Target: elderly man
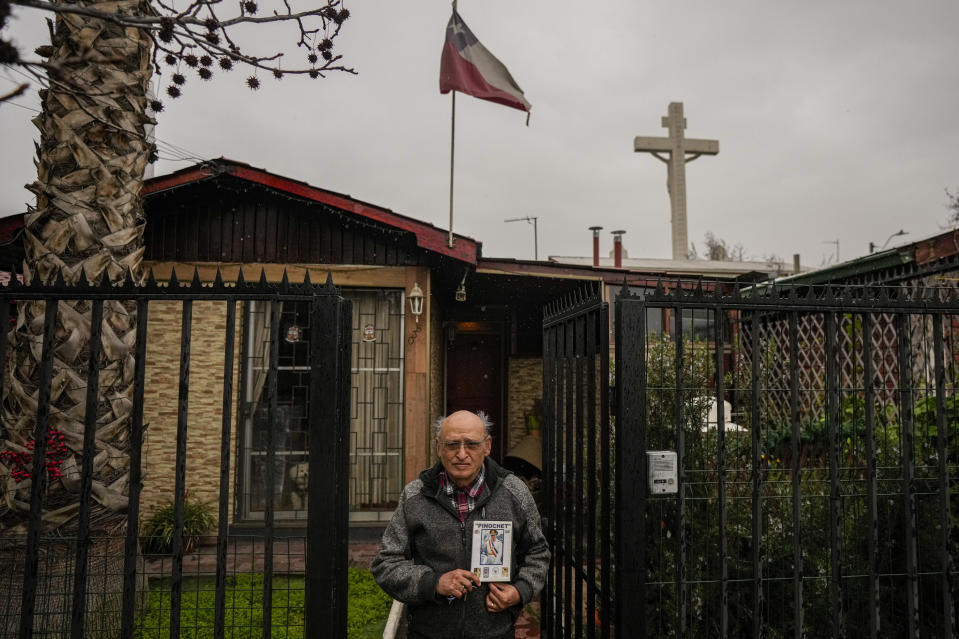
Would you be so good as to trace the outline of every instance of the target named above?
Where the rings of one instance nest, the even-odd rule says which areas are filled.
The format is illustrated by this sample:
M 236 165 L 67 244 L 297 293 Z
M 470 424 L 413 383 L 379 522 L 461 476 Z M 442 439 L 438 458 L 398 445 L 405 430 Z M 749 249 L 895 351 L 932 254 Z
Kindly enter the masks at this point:
M 523 606 L 536 596 L 544 584 L 550 557 L 534 502 L 524 482 L 488 458 L 491 448 L 488 420 L 484 414 L 459 411 L 438 422 L 434 441 L 439 462 L 405 487 L 392 519 L 383 536 L 381 548 L 371 567 L 377 582 L 391 597 L 408 604 L 408 637 L 424 639 L 505 639 L 514 637 L 514 623 Z M 512 569 L 509 583 L 482 583 L 469 569 L 474 521 L 512 521 Z

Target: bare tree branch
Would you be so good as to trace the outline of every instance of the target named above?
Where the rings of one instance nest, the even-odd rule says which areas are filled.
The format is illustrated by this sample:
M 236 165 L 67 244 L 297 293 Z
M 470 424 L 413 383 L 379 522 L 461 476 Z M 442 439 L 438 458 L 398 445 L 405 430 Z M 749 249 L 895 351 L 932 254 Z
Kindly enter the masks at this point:
M 179 9 L 162 0 L 155 0 L 144 13 L 111 12 L 87 6 L 42 0 L 8 0 L 9 4 L 45 11 L 70 20 L 99 20 L 119 26 L 139 29 L 148 35 L 154 45 L 151 54 L 156 74 L 163 75 L 164 65 L 175 68 L 165 92 L 169 97 L 176 98 L 182 94 L 186 68 L 193 69 L 202 80 L 211 80 L 216 72 L 232 70 L 237 64 L 269 72 L 278 79 L 286 75 L 307 75 L 312 78 L 325 77 L 328 72 L 356 73 L 355 69 L 342 65 L 342 56 L 333 52 L 333 43 L 349 13 L 338 0 L 327 0 L 318 6 L 299 11 L 295 9 L 292 0 L 273 0 L 273 13 L 262 12 L 256 0 L 242 0 L 236 5 L 229 5 L 230 17 L 221 20 L 217 12 L 228 7 L 219 0 L 193 0 Z M 272 23 L 291 23 L 296 34 L 289 42 L 307 50 L 303 63 L 280 65 L 287 57 L 285 51 L 254 52 L 242 48 L 230 30 L 240 25 L 263 25 Z M 246 80 L 250 88 L 259 88 L 259 81 L 254 75 Z M 52 47 L 41 47 L 37 52 L 45 57 L 53 54 Z M 52 74 L 57 73 L 57 67 L 38 64 Z M 153 102 L 157 111 L 162 110 L 162 103 L 157 100 Z M 58 62 L 63 62 L 63 52 L 58 52 Z M 18 59 L 11 64 L 27 64 Z M 118 61 L 104 60 L 98 62 L 113 63 Z
M 77 5 L 68 5 L 42 0 L 10 0 L 10 4 L 61 14 L 75 14 L 99 19 L 121 25 L 142 28 L 159 28 L 164 21 L 171 19 L 180 24 L 187 25 L 205 26 L 207 21 L 189 13 L 180 13 L 173 17 L 157 15 L 152 16 L 110 13 Z M 338 5 L 338 0 L 320 8 L 262 17 L 244 14 L 222 21 L 218 21 L 218 27 L 227 28 L 240 24 L 261 24 L 277 22 L 284 22 L 311 17 L 322 18 L 324 22 L 331 21 L 324 12 L 328 7 Z M 192 10 L 197 11 L 204 7 L 209 7 L 209 2 L 195 2 L 190 5 Z
M 8 100 L 12 99 L 21 95 L 29 88 L 29 83 L 21 83 L 12 91 L 6 94 L 0 95 L 0 104 Z

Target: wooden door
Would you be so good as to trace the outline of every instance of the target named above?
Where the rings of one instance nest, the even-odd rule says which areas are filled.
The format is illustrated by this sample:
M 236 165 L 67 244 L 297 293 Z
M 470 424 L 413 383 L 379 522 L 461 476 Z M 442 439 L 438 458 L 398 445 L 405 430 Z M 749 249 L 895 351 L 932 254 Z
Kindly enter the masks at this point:
M 501 461 L 504 443 L 501 435 L 505 432 L 502 411 L 502 356 L 500 335 L 458 332 L 452 342 L 447 342 L 446 375 L 446 415 L 458 410 L 485 411 L 492 421 L 492 456 L 496 461 Z

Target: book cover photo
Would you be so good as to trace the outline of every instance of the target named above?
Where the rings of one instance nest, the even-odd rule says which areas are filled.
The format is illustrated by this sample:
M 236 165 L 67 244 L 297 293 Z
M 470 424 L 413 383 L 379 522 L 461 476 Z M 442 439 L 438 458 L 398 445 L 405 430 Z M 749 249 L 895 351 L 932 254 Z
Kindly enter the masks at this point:
M 511 521 L 475 521 L 473 525 L 471 563 L 471 571 L 483 582 L 509 582 L 511 578 L 511 554 L 513 526 Z

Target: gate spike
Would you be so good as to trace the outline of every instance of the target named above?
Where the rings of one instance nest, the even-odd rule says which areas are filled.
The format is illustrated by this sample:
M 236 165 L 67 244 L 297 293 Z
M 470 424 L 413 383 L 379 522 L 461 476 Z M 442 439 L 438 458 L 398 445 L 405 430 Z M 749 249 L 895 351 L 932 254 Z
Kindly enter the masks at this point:
M 289 292 L 290 284 L 287 269 L 288 268 L 284 267 L 283 274 L 280 285 L 284 292 Z
M 90 280 L 88 279 L 86 269 L 83 265 L 80 270 L 79 280 L 78 278 L 77 286 L 83 288 L 90 288 L 91 284 Z
M 312 283 L 310 275 L 310 269 L 306 267 L 303 282 L 303 286 L 306 288 L 312 288 Z
M 694 293 L 694 298 L 697 300 L 703 300 L 705 296 L 703 285 L 703 277 L 701 276 L 697 279 L 697 284 Z
M 61 289 L 66 287 L 66 283 L 64 278 L 62 269 L 57 269 L 56 276 L 54 280 L 53 285 L 54 286 Z
M 100 272 L 99 281 L 95 285 L 100 288 L 107 289 L 111 287 L 111 283 L 109 277 L 109 275 L 106 269 L 105 269 Z
M 157 288 L 157 283 L 154 271 L 151 266 L 148 270 L 146 281 L 146 287 Z
M 17 276 L 17 273 L 15 265 L 11 265 L 11 269 L 10 270 L 11 276 L 7 286 L 11 288 L 17 288 L 23 285 Z
M 261 267 L 261 271 L 258 284 L 265 289 L 269 284 L 265 271 L 265 267 Z
M 198 290 L 202 288 L 202 282 L 199 275 L 196 265 L 194 268 L 191 286 L 194 290 Z
M 241 264 L 235 283 L 236 288 L 238 289 L 246 286 L 246 283 L 242 266 Z
M 328 271 L 326 280 L 324 286 L 324 292 L 329 293 L 335 293 L 335 287 L 332 276 L 332 272 Z
M 664 284 L 661 278 L 658 278 L 656 286 L 654 292 L 654 297 L 659 297 L 665 295 Z
M 857 298 L 861 298 L 861 293 L 859 289 L 851 287 L 849 287 L 846 291 L 844 298 L 847 303 L 852 304 L 856 304 Z
M 128 267 L 126 270 L 124 279 L 123 286 L 127 288 L 135 288 L 136 284 L 132 269 Z
M 734 283 L 731 298 L 736 301 L 741 301 L 742 297 L 741 286 L 739 282 Z
M 219 264 L 216 269 L 215 277 L 213 283 L 213 289 L 219 290 L 224 288 L 224 284 L 221 271 Z
M 171 275 L 169 280 L 168 285 L 170 289 L 178 289 L 180 285 L 177 277 L 176 270 L 175 266 L 171 271 Z

